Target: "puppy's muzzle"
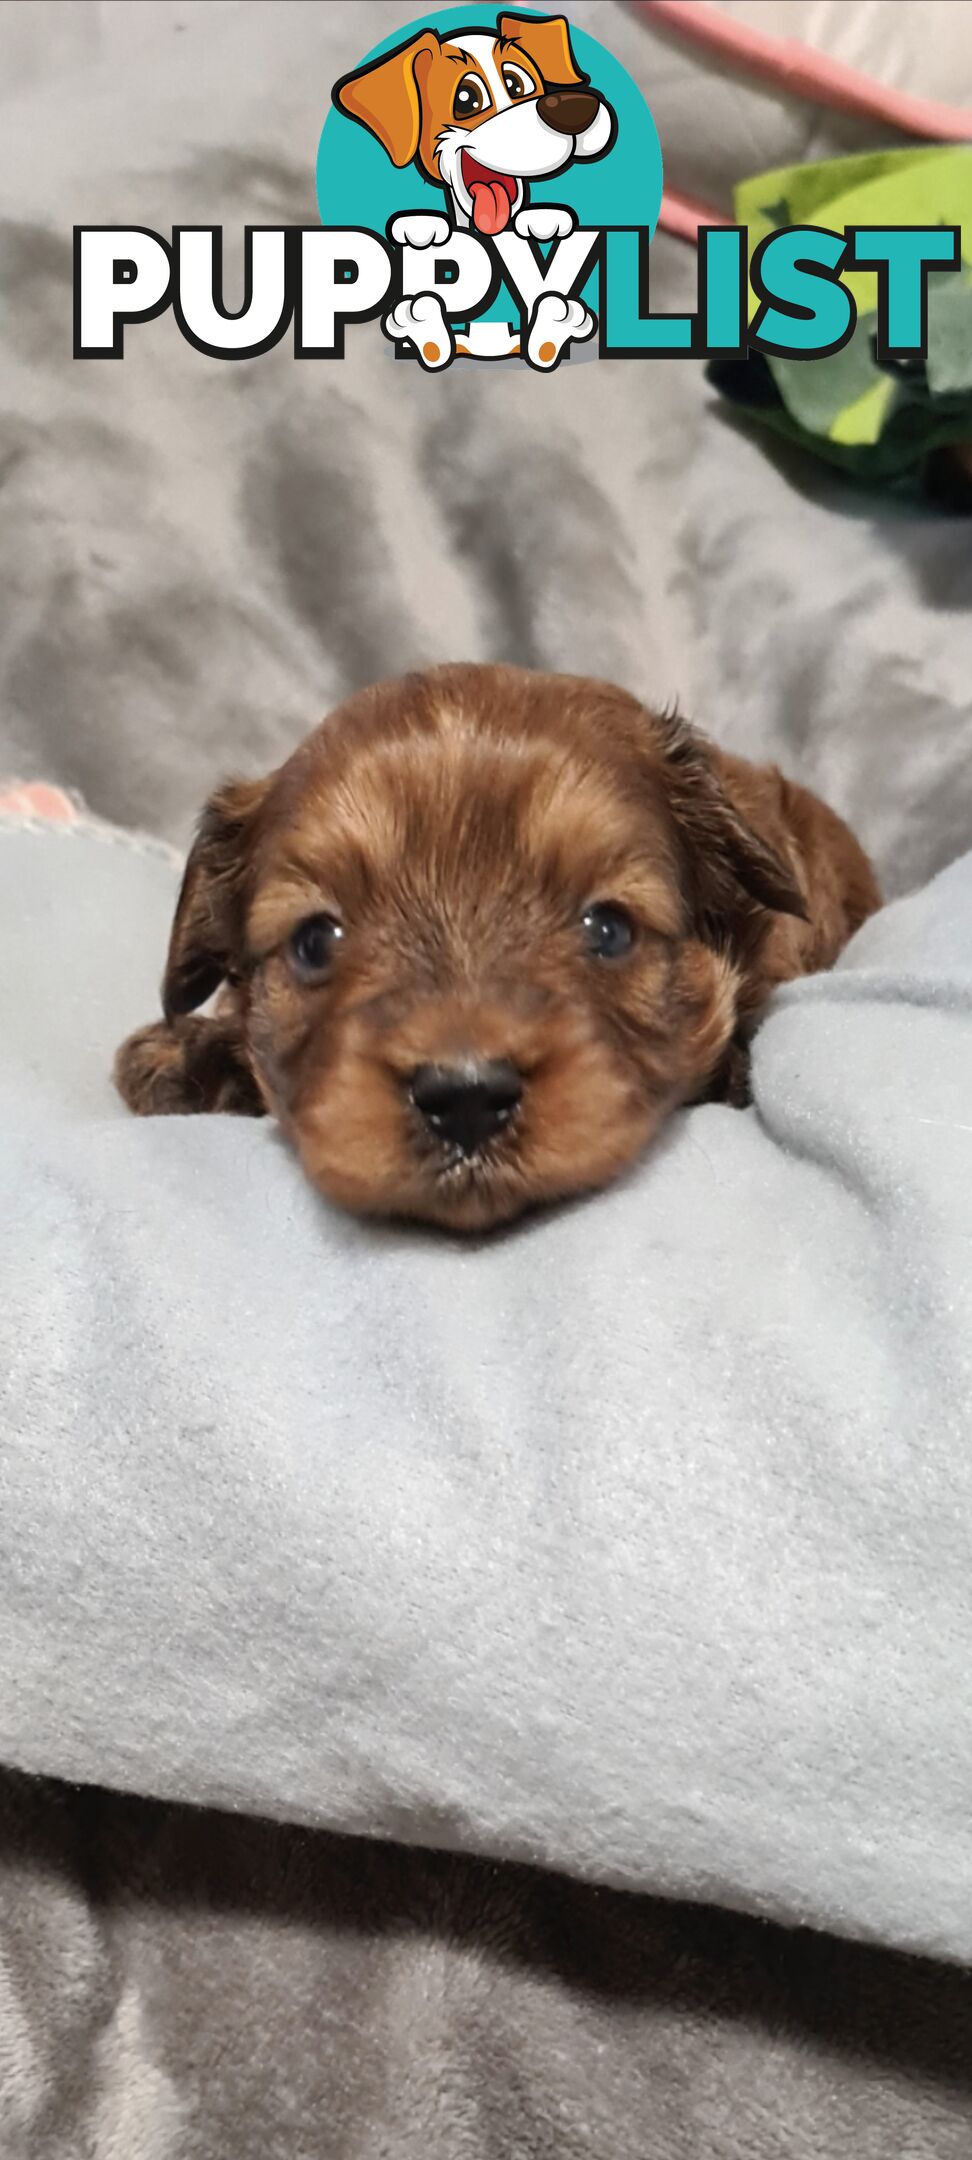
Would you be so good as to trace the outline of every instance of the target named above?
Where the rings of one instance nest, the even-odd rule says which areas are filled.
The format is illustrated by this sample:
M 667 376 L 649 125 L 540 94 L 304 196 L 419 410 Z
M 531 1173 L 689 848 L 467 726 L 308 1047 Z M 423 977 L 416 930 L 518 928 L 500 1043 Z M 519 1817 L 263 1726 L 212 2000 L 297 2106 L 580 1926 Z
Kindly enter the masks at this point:
M 425 1064 L 417 1067 L 410 1077 L 409 1094 L 427 1127 L 444 1146 L 471 1158 L 509 1123 L 522 1098 L 522 1079 L 510 1061 L 468 1058 L 450 1065 Z
M 537 101 L 537 111 L 543 122 L 558 133 L 574 136 L 582 135 L 595 120 L 601 102 L 598 93 L 582 88 L 545 92 Z

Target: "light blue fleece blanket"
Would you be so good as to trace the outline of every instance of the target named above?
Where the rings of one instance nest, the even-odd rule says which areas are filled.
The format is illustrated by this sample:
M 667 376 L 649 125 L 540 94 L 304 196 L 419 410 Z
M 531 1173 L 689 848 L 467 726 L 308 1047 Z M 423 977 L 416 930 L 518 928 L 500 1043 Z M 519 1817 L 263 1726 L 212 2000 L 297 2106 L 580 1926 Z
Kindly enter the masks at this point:
M 679 1118 L 635 1175 L 609 1193 L 477 1245 L 367 1226 L 331 1212 L 309 1189 L 270 1123 L 128 1119 L 107 1078 L 116 1040 L 150 1014 L 177 870 L 164 853 L 80 829 L 0 829 L 0 1761 L 35 1771 L 401 1839 L 531 1859 L 610 1883 L 719 1902 L 972 1961 L 972 855 L 866 926 L 837 972 L 785 991 L 757 1040 L 753 1109 L 701 1108 Z

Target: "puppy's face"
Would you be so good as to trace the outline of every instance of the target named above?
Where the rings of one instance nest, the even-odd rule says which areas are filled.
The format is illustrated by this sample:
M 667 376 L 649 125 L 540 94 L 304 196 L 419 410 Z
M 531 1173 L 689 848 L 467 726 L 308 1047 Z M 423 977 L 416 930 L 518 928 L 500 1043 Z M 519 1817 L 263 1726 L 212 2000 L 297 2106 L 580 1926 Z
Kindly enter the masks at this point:
M 225 975 L 237 984 L 249 1060 L 260 1090 L 316 1186 L 350 1209 L 417 1217 L 462 1230 L 486 1228 L 536 1203 L 606 1182 L 638 1153 L 672 1105 L 703 1090 L 731 1040 L 736 1012 L 734 961 L 698 936 L 698 914 L 741 885 L 772 887 L 776 906 L 786 873 L 732 814 L 694 740 L 605 685 L 497 668 L 454 667 L 366 691 L 338 712 L 267 782 L 227 788 L 211 801 L 188 867 L 169 955 L 164 997 L 170 1017 L 202 1002 Z M 710 860 L 700 866 L 692 817 L 707 827 Z

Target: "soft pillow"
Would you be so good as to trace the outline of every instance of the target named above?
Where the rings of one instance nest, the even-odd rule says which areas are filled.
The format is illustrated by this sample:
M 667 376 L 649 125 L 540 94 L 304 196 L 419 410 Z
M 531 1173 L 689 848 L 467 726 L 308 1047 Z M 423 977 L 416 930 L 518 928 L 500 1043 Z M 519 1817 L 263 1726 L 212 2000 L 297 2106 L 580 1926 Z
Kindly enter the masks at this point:
M 682 1116 L 624 1186 L 476 1245 L 335 1215 L 310 1190 L 271 1124 L 224 1119 L 132 1121 L 107 1078 L 116 1040 L 150 1013 L 178 867 L 164 851 L 80 821 L 25 829 L 13 811 L 0 826 L 0 1003 L 0 1760 L 29 1770 L 410 1840 L 521 1857 L 620 1885 L 723 1903 L 972 1959 L 972 1695 L 972 856 L 867 925 L 838 971 L 782 993 L 756 1044 L 754 1109 L 705 1107 Z

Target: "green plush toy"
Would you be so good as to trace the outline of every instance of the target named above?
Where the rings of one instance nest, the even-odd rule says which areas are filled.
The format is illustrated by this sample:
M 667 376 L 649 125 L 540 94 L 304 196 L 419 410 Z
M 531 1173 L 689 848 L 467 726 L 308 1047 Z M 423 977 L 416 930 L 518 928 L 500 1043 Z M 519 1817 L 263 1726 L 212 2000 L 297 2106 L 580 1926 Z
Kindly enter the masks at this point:
M 952 224 L 963 229 L 961 269 L 928 275 L 928 361 L 878 363 L 874 355 L 876 280 L 872 272 L 848 272 L 844 280 L 858 307 L 854 336 L 840 352 L 818 360 L 783 359 L 754 353 L 743 360 L 710 362 L 708 376 L 724 395 L 759 421 L 866 483 L 912 493 L 940 485 L 945 474 L 954 508 L 972 508 L 972 238 L 972 147 L 942 146 L 891 151 L 775 170 L 744 182 L 735 190 L 735 220 L 748 228 L 750 250 L 779 226 L 807 223 L 840 231 L 851 225 Z

